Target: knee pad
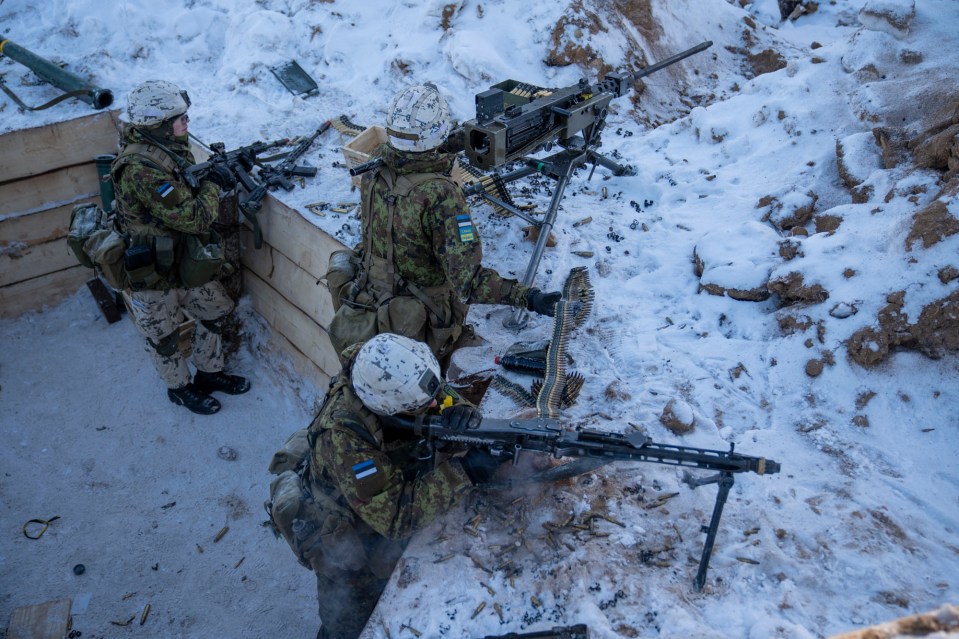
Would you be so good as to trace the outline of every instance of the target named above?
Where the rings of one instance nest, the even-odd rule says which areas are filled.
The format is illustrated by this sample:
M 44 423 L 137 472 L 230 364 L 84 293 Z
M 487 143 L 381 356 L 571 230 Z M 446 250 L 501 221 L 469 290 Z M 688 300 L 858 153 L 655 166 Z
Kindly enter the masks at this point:
M 154 349 L 161 355 L 165 357 L 171 356 L 178 351 L 180 332 L 178 326 L 173 332 L 165 336 L 156 342 L 150 339 L 147 340 Z
M 222 333 L 227 321 L 228 315 L 225 315 L 221 317 L 213 320 L 201 320 L 200 322 L 210 333 L 218 334 Z

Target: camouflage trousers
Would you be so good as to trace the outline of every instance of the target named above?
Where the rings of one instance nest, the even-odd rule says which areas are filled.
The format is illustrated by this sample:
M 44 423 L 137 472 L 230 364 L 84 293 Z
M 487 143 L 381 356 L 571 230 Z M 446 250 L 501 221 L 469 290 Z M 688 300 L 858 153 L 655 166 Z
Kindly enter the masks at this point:
M 161 291 L 148 290 L 129 292 L 129 310 L 132 318 L 139 331 L 146 339 L 146 350 L 150 353 L 156 369 L 168 388 L 180 388 L 191 381 L 190 369 L 179 348 L 180 325 L 189 318 L 196 320 L 192 340 L 192 360 L 197 369 L 208 372 L 223 371 L 224 359 L 221 336 L 216 322 L 229 314 L 235 305 L 221 284 L 215 280 L 196 288 Z
M 365 548 L 370 563 L 356 570 L 343 570 L 329 567 L 316 571 L 318 606 L 322 625 L 316 639 L 358 639 L 389 580 L 391 573 L 407 544 L 407 540 L 390 540 L 383 537 L 360 521 L 357 530 Z

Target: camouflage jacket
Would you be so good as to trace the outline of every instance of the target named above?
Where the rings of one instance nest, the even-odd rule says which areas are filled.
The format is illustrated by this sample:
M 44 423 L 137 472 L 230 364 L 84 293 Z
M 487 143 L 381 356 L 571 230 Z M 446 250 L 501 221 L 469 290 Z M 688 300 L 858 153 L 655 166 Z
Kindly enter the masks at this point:
M 483 250 L 462 191 L 449 181 L 439 179 L 428 181 L 413 188 L 407 198 L 399 198 L 393 223 L 392 237 L 388 237 L 388 199 L 392 194 L 384 180 L 378 178 L 380 171 L 391 170 L 397 177 L 427 173 L 450 174 L 455 156 L 436 152 L 418 153 L 400 152 L 383 143 L 371 155 L 383 158 L 387 167 L 365 175 L 361 190 L 364 201 L 363 212 L 372 211 L 372 238 L 365 237 L 370 221 L 364 218 L 362 222 L 364 237 L 357 249 L 363 249 L 371 238 L 373 255 L 384 257 L 388 256 L 389 243 L 393 243 L 393 260 L 399 276 L 421 288 L 437 287 L 448 281 L 461 304 L 478 303 L 524 305 L 528 288 L 511 279 L 505 279 L 495 270 L 482 266 Z
M 196 193 L 183 181 L 178 170 L 170 171 L 152 161 L 147 156 L 135 155 L 129 163 L 116 169 L 113 177 L 118 207 L 123 217 L 132 221 L 164 227 L 185 234 L 198 234 L 208 231 L 217 217 L 219 188 L 211 181 L 203 181 Z M 195 160 L 186 143 L 169 141 L 165 145 L 190 164 L 194 164 Z M 133 127 L 127 127 L 123 133 L 123 148 L 133 144 L 148 144 Z
M 458 460 L 448 460 L 431 467 L 416 457 L 416 441 L 385 433 L 380 418 L 363 406 L 349 382 L 334 380 L 323 407 L 308 429 L 311 443 L 310 468 L 314 485 L 332 495 L 339 493 L 354 512 L 376 532 L 390 539 L 404 538 L 428 524 L 455 504 L 472 485 Z M 349 380 L 348 368 L 337 377 L 342 380 Z

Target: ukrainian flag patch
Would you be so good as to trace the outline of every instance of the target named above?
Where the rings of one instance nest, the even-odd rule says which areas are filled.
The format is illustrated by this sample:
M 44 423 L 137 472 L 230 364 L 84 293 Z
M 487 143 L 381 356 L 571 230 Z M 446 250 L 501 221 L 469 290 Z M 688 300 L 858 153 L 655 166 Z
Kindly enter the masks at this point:
M 174 188 L 169 182 L 165 182 L 157 188 L 157 192 L 160 197 L 164 199 L 168 197 L 174 190 Z
M 370 477 L 378 472 L 375 463 L 371 458 L 362 462 L 359 462 L 351 467 L 357 481 Z
M 465 214 L 457 215 L 457 221 L 460 240 L 465 243 L 474 241 L 476 237 L 475 231 L 470 216 Z

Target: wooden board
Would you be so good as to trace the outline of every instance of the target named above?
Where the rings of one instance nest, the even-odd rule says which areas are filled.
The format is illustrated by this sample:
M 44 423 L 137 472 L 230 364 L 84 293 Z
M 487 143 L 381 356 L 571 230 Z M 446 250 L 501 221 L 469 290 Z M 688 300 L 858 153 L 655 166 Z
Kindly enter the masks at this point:
M 37 277 L 53 272 L 79 265 L 77 258 L 67 245 L 63 238 L 31 246 L 7 247 L 0 251 L 0 286 L 5 286 Z
M 329 255 L 334 251 L 346 248 L 343 244 L 308 221 L 297 211 L 287 206 L 269 194 L 263 201 L 263 208 L 258 215 L 265 243 L 271 246 L 315 278 L 319 279 L 325 275 L 328 267 Z M 254 251 L 252 238 L 246 246 L 246 251 Z
M 6 639 L 64 639 L 71 628 L 71 619 L 70 612 L 72 604 L 72 600 L 68 598 L 48 602 L 37 605 L 20 607 L 14 610 L 11 616 L 6 635 Z
M 93 274 L 93 270 L 77 264 L 69 268 L 6 286 L 0 288 L 0 317 L 16 317 L 24 313 L 39 310 L 45 306 L 54 306 L 67 296 L 76 292 Z
M 116 153 L 118 142 L 117 126 L 119 110 L 110 110 L 71 120 L 8 133 L 0 137 L 0 183 L 46 173 L 52 170 L 91 162 L 95 155 Z
M 277 372 L 291 379 L 299 380 L 309 385 L 322 397 L 328 387 L 331 376 L 323 371 L 281 334 L 275 331 L 271 331 L 268 342 L 271 348 L 282 355 L 281 359 L 275 362 Z
M 325 282 L 321 282 L 313 275 L 295 264 L 278 250 L 265 243 L 261 249 L 252 249 L 253 236 L 251 231 L 244 229 L 243 238 L 246 249 L 241 256 L 244 267 L 252 271 L 285 298 L 321 326 L 327 328 L 332 320 L 334 312 L 329 292 Z
M 12 182 L 0 183 L 0 217 L 22 212 L 37 211 L 69 203 L 73 203 L 85 198 L 99 196 L 99 185 L 95 165 L 92 161 L 86 164 L 73 166 L 31 178 Z
M 325 330 L 299 309 L 284 298 L 265 281 L 249 270 L 245 278 L 245 288 L 252 301 L 254 309 L 261 315 L 274 331 L 278 332 L 319 368 L 325 374 L 331 376 L 339 372 L 340 364 L 336 353 Z

